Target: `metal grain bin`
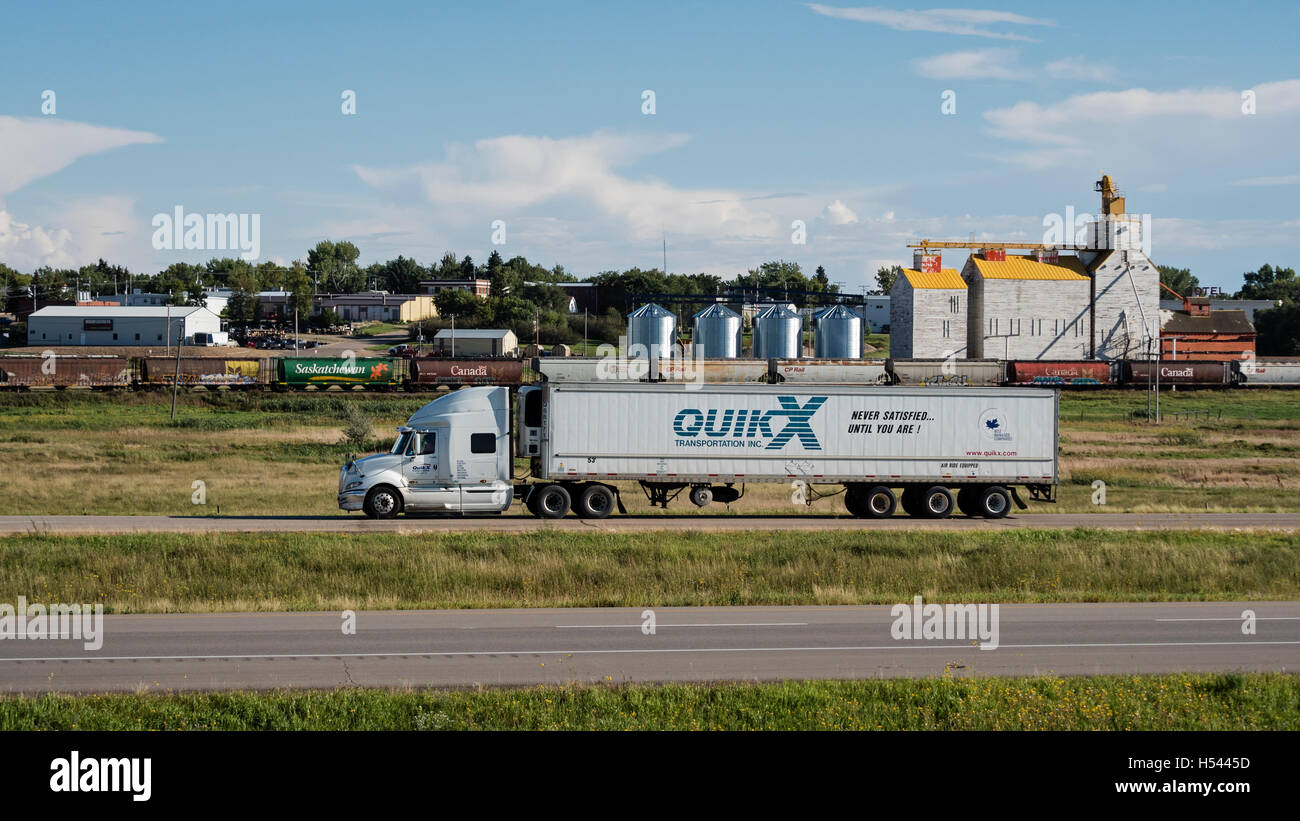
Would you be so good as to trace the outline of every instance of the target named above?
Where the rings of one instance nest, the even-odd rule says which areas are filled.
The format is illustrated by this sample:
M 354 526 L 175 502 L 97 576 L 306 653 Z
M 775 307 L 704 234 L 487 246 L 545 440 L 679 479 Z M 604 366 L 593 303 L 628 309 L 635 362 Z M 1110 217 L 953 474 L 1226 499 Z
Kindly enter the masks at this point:
M 796 359 L 801 357 L 802 318 L 796 313 L 783 306 L 774 306 L 763 311 L 756 316 L 754 322 L 753 346 L 754 358 L 767 359 Z
M 695 358 L 734 359 L 739 357 L 741 348 L 742 326 L 741 315 L 721 304 L 713 304 L 695 314 L 692 339 Z
M 857 359 L 862 357 L 863 323 L 862 318 L 858 313 L 843 305 L 836 305 L 816 315 L 814 327 L 814 354 L 816 358 L 835 359 Z
M 429 357 L 410 360 L 411 380 L 420 385 L 517 385 L 522 383 L 523 360 L 515 358 L 445 358 Z
M 659 305 L 653 303 L 649 303 L 628 314 L 627 333 L 628 354 L 631 355 L 633 346 L 644 346 L 644 353 L 637 351 L 638 355 L 648 355 L 654 357 L 668 357 L 676 338 L 676 316 Z

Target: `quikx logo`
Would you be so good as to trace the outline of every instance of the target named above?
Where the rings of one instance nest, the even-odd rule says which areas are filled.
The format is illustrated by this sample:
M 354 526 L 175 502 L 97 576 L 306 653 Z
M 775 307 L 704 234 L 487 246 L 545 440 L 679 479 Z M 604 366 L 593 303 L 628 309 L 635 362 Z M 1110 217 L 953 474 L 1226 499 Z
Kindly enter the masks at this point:
M 743 439 L 770 439 L 764 450 L 779 450 L 797 437 L 804 450 L 821 451 L 821 446 L 811 426 L 811 419 L 827 400 L 827 396 L 813 396 L 802 406 L 794 396 L 778 396 L 782 408 L 769 410 L 728 408 L 723 410 L 690 408 L 679 411 L 674 418 L 673 429 L 677 436 L 687 438 L 704 437 Z M 784 419 L 786 424 L 777 432 L 773 432 L 773 420 Z

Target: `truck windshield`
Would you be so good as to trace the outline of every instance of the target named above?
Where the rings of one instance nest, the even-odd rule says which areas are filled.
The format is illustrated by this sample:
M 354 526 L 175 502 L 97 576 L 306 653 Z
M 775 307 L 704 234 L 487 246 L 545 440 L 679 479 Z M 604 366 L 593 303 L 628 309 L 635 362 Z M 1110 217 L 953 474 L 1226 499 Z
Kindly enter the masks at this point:
M 390 452 L 393 454 L 401 454 L 405 453 L 412 437 L 408 431 L 399 435 Z

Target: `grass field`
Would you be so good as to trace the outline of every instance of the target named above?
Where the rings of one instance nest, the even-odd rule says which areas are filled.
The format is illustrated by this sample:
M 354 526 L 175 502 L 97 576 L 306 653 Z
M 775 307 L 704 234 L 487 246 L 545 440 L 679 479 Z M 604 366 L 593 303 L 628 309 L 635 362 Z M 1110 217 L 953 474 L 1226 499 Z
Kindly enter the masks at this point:
M 328 396 L 182 393 L 175 425 L 168 421 L 170 395 L 65 393 L 0 394 L 0 513 L 216 514 L 336 514 L 337 470 L 350 448 L 339 444 L 346 405 L 362 406 L 374 421 L 374 449 L 387 448 L 395 428 L 432 396 L 389 394 Z M 1300 511 L 1300 393 L 1238 390 L 1169 393 L 1161 400 L 1163 413 L 1210 413 L 1212 420 L 1167 421 L 1159 426 L 1124 421 L 1127 414 L 1147 408 L 1143 392 L 1064 393 L 1061 404 L 1061 473 L 1060 504 L 1030 506 L 1039 512 Z M 845 513 L 836 495 L 808 506 L 794 504 L 791 487 L 781 484 L 750 484 L 743 499 L 728 508 L 737 513 Z M 652 513 L 636 485 L 627 485 L 623 497 L 631 512 Z M 1094 480 L 1106 482 L 1106 505 L 1092 505 Z M 196 481 L 204 482 L 206 506 L 193 504 Z M 683 500 L 668 513 L 690 515 L 696 510 Z
M 797 534 L 757 531 L 612 534 L 540 532 L 533 534 L 150 534 L 103 536 L 25 536 L 0 538 L 0 601 L 99 602 L 110 612 L 319 611 L 352 609 L 883 604 L 909 600 L 918 593 L 930 601 L 1065 602 L 1121 601 L 1300 600 L 1300 535 L 1283 533 L 1059 531 L 968 532 L 959 539 L 937 532 L 813 532 Z
M 190 695 L 151 695 L 0 697 L 0 730 L 873 730 L 1300 730 L 1300 677 L 1277 674 L 1001 678 L 792 682 L 756 685 L 578 686 L 468 692 L 354 690 Z

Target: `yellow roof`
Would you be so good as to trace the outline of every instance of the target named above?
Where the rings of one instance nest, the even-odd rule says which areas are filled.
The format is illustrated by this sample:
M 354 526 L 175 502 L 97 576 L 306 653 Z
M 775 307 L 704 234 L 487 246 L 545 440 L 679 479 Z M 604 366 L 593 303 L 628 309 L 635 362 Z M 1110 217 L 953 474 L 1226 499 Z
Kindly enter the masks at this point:
M 923 272 L 912 269 L 903 269 L 903 274 L 913 289 L 966 289 L 967 285 L 956 269 L 943 269 L 939 272 Z
M 1005 261 L 989 261 L 973 254 L 972 259 L 979 273 L 987 279 L 1044 280 L 1084 280 L 1088 279 L 1078 258 L 1073 256 L 1061 256 L 1056 264 L 1039 262 L 1027 256 L 1008 255 Z

